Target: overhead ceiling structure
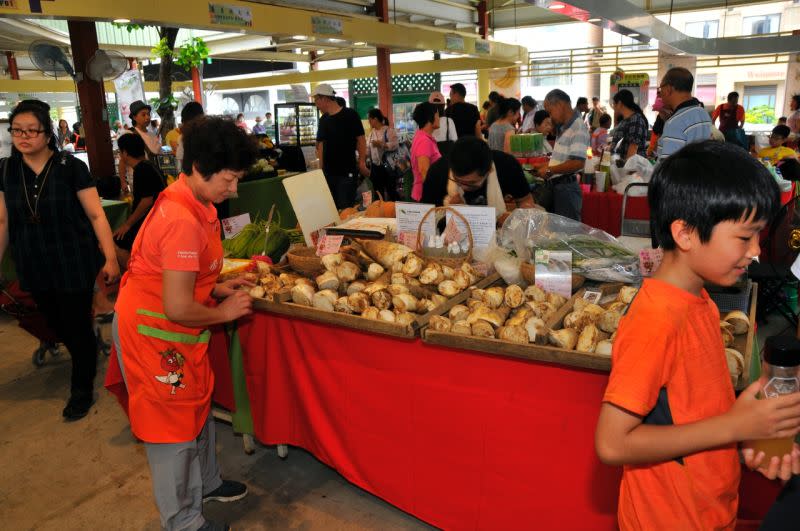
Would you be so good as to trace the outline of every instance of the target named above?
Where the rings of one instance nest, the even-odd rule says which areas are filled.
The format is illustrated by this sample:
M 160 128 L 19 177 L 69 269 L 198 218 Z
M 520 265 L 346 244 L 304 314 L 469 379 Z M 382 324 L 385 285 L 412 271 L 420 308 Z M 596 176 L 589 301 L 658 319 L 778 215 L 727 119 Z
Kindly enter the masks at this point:
M 673 51 L 696 55 L 748 55 L 786 53 L 800 51 L 800 39 L 790 34 L 719 38 L 700 38 L 690 37 L 659 19 L 638 5 L 635 0 L 616 0 L 612 2 L 605 0 L 525 0 L 538 8 L 557 12 L 562 15 L 581 22 L 588 22 L 644 42 L 655 39 L 663 46 L 667 46 Z
M 522 0 L 487 0 L 487 8 L 491 15 L 491 28 L 496 29 L 535 26 L 573 22 L 580 19 L 570 15 L 571 7 L 588 11 L 580 2 L 562 1 Z M 604 6 L 610 8 L 620 5 L 627 9 L 633 8 L 648 15 L 661 15 L 671 12 L 681 12 L 711 9 L 729 8 L 746 5 L 774 2 L 775 0 L 599 0 L 594 3 L 598 8 Z M 614 16 L 627 17 L 630 13 L 621 12 Z M 598 13 L 586 18 L 601 17 Z M 558 3 L 566 7 L 558 9 Z
M 14 7 L 0 7 L 0 50 L 24 51 L 28 40 L 46 37 L 67 45 L 67 33 L 32 23 L 37 17 L 87 19 L 110 22 L 115 19 L 126 19 L 138 24 L 154 24 L 218 32 L 204 38 L 209 44 L 212 57 L 223 57 L 287 61 L 311 61 L 311 51 L 318 56 L 330 54 L 327 58 L 373 55 L 375 46 L 387 47 L 395 51 L 446 50 L 446 35 L 456 35 L 465 39 L 465 46 L 460 52 L 465 55 L 487 56 L 510 62 L 524 58 L 525 50 L 518 46 L 496 43 L 488 53 L 483 47 L 478 53 L 473 44 L 477 39 L 478 27 L 477 0 L 390 0 L 389 24 L 379 23 L 372 0 L 353 0 L 233 1 L 217 4 L 196 0 L 169 3 L 147 0 L 136 2 L 117 0 L 85 0 L 78 2 L 54 1 L 41 3 L 41 13 L 34 13 L 22 2 L 16 2 Z M 210 18 L 209 10 L 211 6 L 241 8 L 253 17 L 250 25 L 221 23 Z M 312 22 L 312 18 L 329 16 L 337 20 L 340 35 L 319 35 Z M 143 48 L 135 51 L 138 57 L 149 57 L 149 51 Z

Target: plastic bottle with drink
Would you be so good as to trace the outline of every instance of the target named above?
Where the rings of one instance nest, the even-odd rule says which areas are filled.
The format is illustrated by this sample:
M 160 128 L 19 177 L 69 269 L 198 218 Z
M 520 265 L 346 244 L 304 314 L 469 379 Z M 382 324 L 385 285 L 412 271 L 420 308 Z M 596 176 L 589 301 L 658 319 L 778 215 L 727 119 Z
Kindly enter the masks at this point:
M 800 340 L 791 336 L 772 336 L 766 339 L 764 354 L 762 361 L 762 379 L 765 383 L 759 394 L 759 399 L 769 399 L 800 391 Z M 781 457 L 792 452 L 794 437 L 781 438 L 765 439 L 745 442 L 743 446 L 754 450 L 756 455 L 762 450 L 765 454 L 765 463 L 773 456 Z

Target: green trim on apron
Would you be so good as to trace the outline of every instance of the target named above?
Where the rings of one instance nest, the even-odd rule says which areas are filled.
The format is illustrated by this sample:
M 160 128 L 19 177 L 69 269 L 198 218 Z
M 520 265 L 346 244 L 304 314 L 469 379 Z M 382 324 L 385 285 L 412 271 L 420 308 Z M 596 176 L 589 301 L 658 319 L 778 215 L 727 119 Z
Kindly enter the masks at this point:
M 211 335 L 210 331 L 206 330 L 197 336 L 176 332 L 169 331 L 139 324 L 137 328 L 138 333 L 142 335 L 176 343 L 190 344 L 209 343 Z
M 138 309 L 136 312 L 137 315 L 142 315 L 165 320 L 168 320 L 168 317 L 164 314 L 159 313 L 148 310 L 142 309 Z

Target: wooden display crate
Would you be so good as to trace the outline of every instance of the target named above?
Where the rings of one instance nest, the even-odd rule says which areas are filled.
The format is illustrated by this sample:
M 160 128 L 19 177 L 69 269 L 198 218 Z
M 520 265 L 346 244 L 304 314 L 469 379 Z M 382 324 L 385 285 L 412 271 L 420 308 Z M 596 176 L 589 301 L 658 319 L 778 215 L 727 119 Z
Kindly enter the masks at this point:
M 286 296 L 287 292 L 283 291 L 273 296 L 273 300 L 255 299 L 254 308 L 261 311 L 305 319 L 362 331 L 404 338 L 414 338 L 418 336 L 420 329 L 426 326 L 431 317 L 449 312 L 452 307 L 467 300 L 470 294 L 470 289 L 468 288 L 432 311 L 418 317 L 411 325 L 405 326 L 399 324 L 364 318 L 358 315 L 324 311 L 313 307 L 300 305 L 291 302 L 291 296 Z M 474 285 L 476 289 L 490 286 L 498 281 L 500 275 L 494 274 L 483 279 Z
M 524 345 L 503 340 L 462 335 L 449 332 L 434 331 L 427 327 L 422 332 L 423 341 L 427 343 L 452 348 L 456 348 L 543 362 L 560 364 L 575 367 L 604 371 L 611 371 L 611 360 L 609 356 L 563 349 L 548 345 L 530 344 Z M 750 367 L 752 363 L 753 344 L 755 336 L 755 320 L 758 286 L 754 284 L 751 294 L 749 318 L 750 326 L 747 335 L 735 336 L 732 348 L 738 350 L 744 356 L 744 371 L 734 388 L 738 390 L 744 389 L 750 382 Z M 546 324 L 548 328 L 557 329 L 561 328 L 564 317 L 573 310 L 576 298 L 582 298 L 586 290 L 581 288 Z M 616 293 L 623 284 L 605 284 L 590 290 L 599 290 L 606 296 Z
M 548 345 L 515 343 L 504 340 L 461 335 L 448 332 L 433 331 L 429 328 L 425 328 L 422 333 L 422 338 L 426 343 L 454 348 L 459 348 L 491 354 L 509 356 L 529 360 L 553 363 L 582 368 L 606 371 L 610 371 L 610 357 L 596 354 L 564 349 Z M 572 311 L 576 298 L 582 298 L 587 289 L 581 289 L 562 306 L 546 324 L 548 328 L 559 329 L 565 316 Z M 605 284 L 591 289 L 600 291 L 605 295 L 613 293 L 619 290 L 621 284 Z
M 750 370 L 753 359 L 753 345 L 755 340 L 756 324 L 756 311 L 758 291 L 758 283 L 753 283 L 750 295 L 750 302 L 748 318 L 749 318 L 749 329 L 747 335 L 734 336 L 734 343 L 732 347 L 741 353 L 744 359 L 744 370 L 736 385 L 734 386 L 736 390 L 741 390 L 748 386 L 750 382 Z

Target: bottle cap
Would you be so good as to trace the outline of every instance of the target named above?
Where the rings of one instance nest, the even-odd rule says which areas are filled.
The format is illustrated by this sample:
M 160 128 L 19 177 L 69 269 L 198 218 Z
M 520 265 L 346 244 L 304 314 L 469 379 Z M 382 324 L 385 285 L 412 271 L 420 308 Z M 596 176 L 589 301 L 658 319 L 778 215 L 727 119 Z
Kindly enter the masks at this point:
M 771 336 L 766 339 L 763 358 L 765 362 L 773 366 L 790 367 L 794 367 L 800 365 L 800 340 L 792 336 Z

